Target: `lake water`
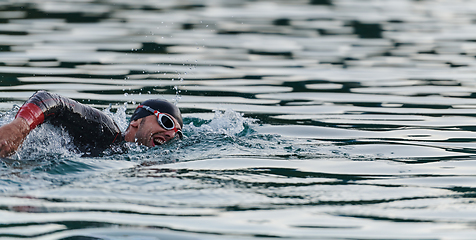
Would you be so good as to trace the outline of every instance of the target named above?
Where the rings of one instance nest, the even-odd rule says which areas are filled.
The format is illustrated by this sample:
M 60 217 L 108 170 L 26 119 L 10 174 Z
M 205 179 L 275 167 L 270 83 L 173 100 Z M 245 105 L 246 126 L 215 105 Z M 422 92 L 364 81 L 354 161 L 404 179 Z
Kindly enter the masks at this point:
M 204 240 L 239 239 L 475 239 L 476 233 L 476 2 L 463 0 L 276 0 L 272 1 L 218 0 L 77 0 L 73 1 L 5 0 L 0 2 L 0 126 L 11 121 L 23 102 L 36 91 L 42 89 L 61 94 L 97 108 L 111 115 L 124 130 L 136 105 L 149 98 L 165 98 L 177 104 L 184 114 L 184 140 L 149 149 L 131 144 L 128 154 L 116 154 L 95 158 L 82 158 L 71 149 L 69 136 L 61 129 L 44 124 L 33 131 L 17 154 L 0 162 L 0 239 L 117 239 Z

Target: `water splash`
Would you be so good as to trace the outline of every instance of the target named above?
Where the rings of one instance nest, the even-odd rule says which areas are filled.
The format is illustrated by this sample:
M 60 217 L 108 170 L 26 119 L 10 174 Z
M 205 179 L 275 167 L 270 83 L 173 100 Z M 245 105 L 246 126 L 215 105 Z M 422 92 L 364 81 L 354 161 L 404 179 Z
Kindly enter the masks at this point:
M 178 78 L 180 79 L 179 84 L 175 85 L 174 85 L 173 89 L 175 90 L 175 96 L 172 100 L 173 103 L 176 104 L 177 104 L 180 99 L 182 98 L 181 94 L 181 90 L 179 89 L 179 85 L 183 83 L 184 79 L 184 78 L 180 76 L 180 73 L 178 73 Z M 174 81 L 174 79 L 171 80 Z
M 47 160 L 56 160 L 74 157 L 78 157 L 79 155 L 75 150 L 70 136 L 65 129 L 48 124 L 43 124 L 32 130 L 21 146 L 12 157 L 19 160 L 38 160 L 42 159 Z
M 29 134 L 15 154 L 11 158 L 16 160 L 47 159 L 58 159 L 75 155 L 75 154 L 71 146 L 71 139 L 67 133 L 62 129 L 46 124 L 39 126 L 32 131 Z M 0 125 L 6 124 L 14 120 L 16 114 L 20 107 L 15 104 L 12 109 L 4 113 L 0 118 Z
M 121 131 L 122 132 L 123 132 L 127 129 L 128 125 L 128 121 L 126 111 L 128 105 L 126 101 L 124 104 L 117 109 L 115 113 L 111 112 L 112 106 L 112 104 L 109 105 L 108 108 L 104 109 L 103 112 L 114 120 L 114 121 L 118 126 Z
M 13 105 L 12 109 L 4 113 L 0 114 L 0 126 L 2 126 L 14 120 L 16 114 L 20 108 L 21 107 L 17 105 Z
M 243 132 L 246 128 L 250 126 L 258 120 L 254 119 L 248 118 L 243 117 L 243 113 L 236 112 L 231 109 L 228 109 L 223 112 L 223 111 L 216 110 L 212 119 L 208 122 L 203 123 L 197 122 L 191 122 L 185 129 L 186 133 L 187 130 L 195 133 L 196 134 L 205 134 L 203 133 L 212 134 L 220 134 L 228 136 L 235 136 Z M 195 123 L 199 124 L 199 126 L 195 126 Z

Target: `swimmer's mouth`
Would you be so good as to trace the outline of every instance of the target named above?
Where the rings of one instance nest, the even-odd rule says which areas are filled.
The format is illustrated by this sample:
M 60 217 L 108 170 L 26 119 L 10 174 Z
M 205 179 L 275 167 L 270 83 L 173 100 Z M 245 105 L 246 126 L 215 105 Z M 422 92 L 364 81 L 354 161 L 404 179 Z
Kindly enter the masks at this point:
M 166 142 L 165 139 L 160 138 L 162 137 L 156 137 L 153 139 L 153 143 L 156 145 L 161 145 L 165 143 Z

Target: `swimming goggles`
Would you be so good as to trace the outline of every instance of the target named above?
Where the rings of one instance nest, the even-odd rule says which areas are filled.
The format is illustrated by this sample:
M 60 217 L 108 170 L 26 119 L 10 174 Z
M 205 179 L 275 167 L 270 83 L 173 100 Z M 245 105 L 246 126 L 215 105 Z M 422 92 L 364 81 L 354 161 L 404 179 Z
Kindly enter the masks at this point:
M 180 130 L 175 127 L 175 123 L 171 116 L 153 109 L 151 107 L 144 105 L 140 105 L 136 108 L 142 108 L 150 112 L 156 116 L 157 117 L 157 121 L 161 127 L 167 130 L 174 130 L 174 131 L 180 138 L 181 139 L 183 138 L 183 134 L 181 130 Z

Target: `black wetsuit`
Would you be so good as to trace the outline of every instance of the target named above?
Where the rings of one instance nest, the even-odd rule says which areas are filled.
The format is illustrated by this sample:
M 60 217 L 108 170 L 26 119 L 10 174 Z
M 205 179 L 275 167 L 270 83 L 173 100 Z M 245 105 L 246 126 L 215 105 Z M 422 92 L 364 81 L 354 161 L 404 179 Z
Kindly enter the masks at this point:
M 44 122 L 48 122 L 56 126 L 62 126 L 70 135 L 77 150 L 84 154 L 84 156 L 98 156 L 105 150 L 114 146 L 121 146 L 124 141 L 123 135 L 115 122 L 108 116 L 104 113 L 96 109 L 65 97 L 44 91 L 38 91 L 27 100 L 15 116 L 25 118 L 30 126 L 31 130 Z

